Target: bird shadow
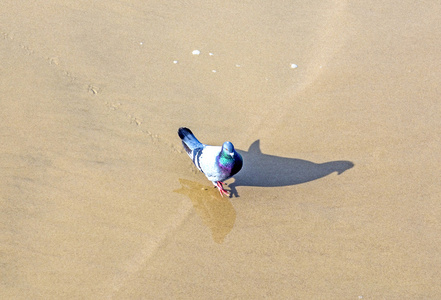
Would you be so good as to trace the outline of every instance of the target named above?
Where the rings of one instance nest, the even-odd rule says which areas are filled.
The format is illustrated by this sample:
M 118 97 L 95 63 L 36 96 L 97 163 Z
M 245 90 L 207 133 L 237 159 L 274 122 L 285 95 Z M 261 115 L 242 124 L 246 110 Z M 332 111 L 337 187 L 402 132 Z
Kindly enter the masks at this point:
M 231 196 L 238 197 L 237 187 L 242 186 L 275 187 L 295 185 L 315 180 L 323 177 L 335 172 L 339 175 L 355 165 L 349 161 L 333 161 L 322 163 L 315 163 L 306 160 L 263 154 L 260 149 L 260 140 L 256 140 L 247 151 L 237 150 L 242 155 L 244 162 L 243 168 L 238 174 L 234 176 L 235 181 L 228 185 L 231 191 Z

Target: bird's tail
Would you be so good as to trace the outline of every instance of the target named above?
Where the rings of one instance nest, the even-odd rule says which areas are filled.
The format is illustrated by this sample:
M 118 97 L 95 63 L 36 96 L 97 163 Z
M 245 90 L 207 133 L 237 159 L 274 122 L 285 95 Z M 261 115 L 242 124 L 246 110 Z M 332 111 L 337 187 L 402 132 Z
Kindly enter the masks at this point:
M 197 139 L 191 131 L 190 129 L 184 127 L 180 127 L 178 131 L 178 134 L 182 141 L 184 148 L 189 155 L 190 155 L 193 150 L 199 148 L 203 147 L 203 144 L 197 140 Z

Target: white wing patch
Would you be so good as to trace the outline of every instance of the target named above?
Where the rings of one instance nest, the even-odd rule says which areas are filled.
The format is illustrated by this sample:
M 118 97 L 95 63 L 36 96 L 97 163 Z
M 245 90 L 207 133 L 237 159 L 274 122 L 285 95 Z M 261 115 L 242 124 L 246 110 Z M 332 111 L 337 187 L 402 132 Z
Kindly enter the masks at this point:
M 216 181 L 216 178 L 218 178 L 220 174 L 219 173 L 219 167 L 217 166 L 216 159 L 219 154 L 221 150 L 221 146 L 206 146 L 203 150 L 203 152 L 200 158 L 200 164 L 202 171 L 210 181 Z

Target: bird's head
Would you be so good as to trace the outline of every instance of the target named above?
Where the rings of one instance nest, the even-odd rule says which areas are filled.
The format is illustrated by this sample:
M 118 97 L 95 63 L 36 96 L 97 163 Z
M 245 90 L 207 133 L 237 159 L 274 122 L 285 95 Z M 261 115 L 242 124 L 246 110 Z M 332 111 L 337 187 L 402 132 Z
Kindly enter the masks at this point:
M 227 141 L 228 142 L 223 143 L 222 150 L 222 155 L 226 157 L 231 156 L 229 157 L 234 157 L 235 153 L 235 151 L 234 147 L 232 143 Z

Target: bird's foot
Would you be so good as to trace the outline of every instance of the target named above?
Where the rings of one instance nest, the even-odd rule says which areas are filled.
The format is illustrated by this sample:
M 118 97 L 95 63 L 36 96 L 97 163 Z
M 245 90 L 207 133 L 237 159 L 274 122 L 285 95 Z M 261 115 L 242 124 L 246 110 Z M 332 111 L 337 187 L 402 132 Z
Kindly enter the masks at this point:
M 218 181 L 216 185 L 219 191 L 221 196 L 223 197 L 223 195 L 229 196 L 229 192 L 223 188 L 223 183 L 219 181 Z

